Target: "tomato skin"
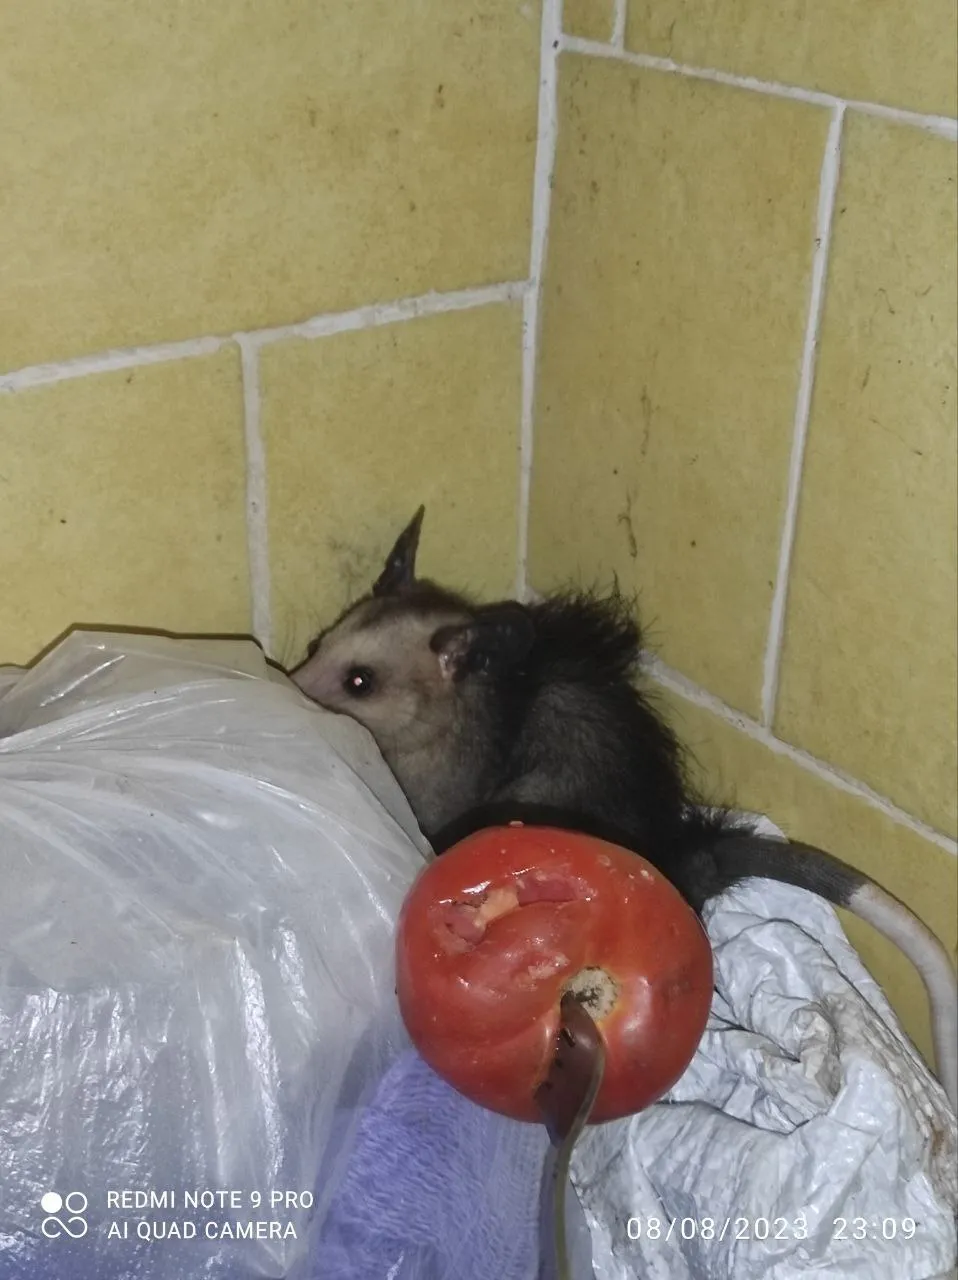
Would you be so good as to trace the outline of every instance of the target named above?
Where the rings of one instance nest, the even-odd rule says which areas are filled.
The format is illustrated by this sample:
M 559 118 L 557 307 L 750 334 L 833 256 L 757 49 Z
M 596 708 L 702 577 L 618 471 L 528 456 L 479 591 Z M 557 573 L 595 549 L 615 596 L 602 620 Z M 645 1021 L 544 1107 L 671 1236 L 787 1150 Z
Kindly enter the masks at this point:
M 475 1102 L 520 1121 L 541 1121 L 533 1094 L 549 1070 L 559 1024 L 559 1001 L 568 983 L 583 970 L 601 969 L 613 979 L 614 1007 L 600 1015 L 587 1003 L 605 1042 L 607 1065 L 590 1122 L 599 1123 L 638 1112 L 665 1094 L 687 1068 L 706 1026 L 713 989 L 712 951 L 703 926 L 673 885 L 640 855 L 580 833 L 517 824 L 478 831 L 429 864 L 411 887 L 398 921 L 396 948 L 397 995 L 405 1025 L 419 1053 L 441 1077 Z

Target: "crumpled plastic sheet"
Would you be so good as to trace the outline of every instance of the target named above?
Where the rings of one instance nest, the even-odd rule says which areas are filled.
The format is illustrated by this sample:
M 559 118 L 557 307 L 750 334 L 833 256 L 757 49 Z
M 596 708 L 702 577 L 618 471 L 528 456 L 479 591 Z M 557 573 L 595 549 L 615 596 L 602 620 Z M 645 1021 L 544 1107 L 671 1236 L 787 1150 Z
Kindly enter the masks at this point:
M 574 1156 L 573 1175 L 593 1236 L 596 1280 L 630 1280 L 636 1273 L 650 1280 L 787 1280 L 808 1275 L 845 1280 L 927 1280 L 949 1273 L 956 1260 L 955 1208 L 958 1161 L 955 1117 L 941 1088 L 905 1036 L 882 992 L 849 945 L 833 908 L 808 892 L 772 882 L 755 880 L 736 886 L 708 905 L 705 919 L 714 947 L 717 985 L 708 1029 L 690 1066 L 665 1102 L 623 1122 L 587 1131 Z
M 367 734 L 351 721 L 319 712 L 248 643 L 75 633 L 15 681 L 7 674 L 0 714 L 0 1276 L 49 1280 L 281 1276 L 304 1264 L 364 1105 L 408 1040 L 398 1017 L 391 980 L 394 925 L 404 894 L 429 852 L 403 796 Z M 192 1223 L 197 1235 L 142 1239 L 136 1232 Z M 235 1237 L 230 1230 L 263 1231 L 278 1223 L 282 1237 Z M 65 1200 L 61 1209 L 47 1214 L 40 1199 L 54 1193 Z M 160 1198 L 138 1209 L 135 1194 Z
M 402 897 L 428 853 L 405 802 L 368 736 L 351 722 L 316 711 L 247 643 L 79 634 L 70 637 L 29 672 L 0 674 L 0 1280 L 290 1276 L 290 1280 L 536 1280 L 538 1264 L 531 1238 L 545 1135 L 476 1108 L 439 1081 L 409 1049 L 392 993 L 392 932 Z M 704 1042 L 669 1100 L 634 1118 L 588 1131 L 574 1156 L 573 1179 L 583 1207 L 576 1251 L 589 1242 L 596 1279 L 816 1276 L 920 1280 L 944 1274 L 955 1261 L 956 1129 L 948 1104 L 844 937 L 834 911 L 809 893 L 753 881 L 713 902 L 706 921 L 716 947 L 717 993 Z M 228 1229 L 259 1222 L 292 1224 L 295 1238 L 232 1238 Z M 112 1207 L 108 1192 L 173 1194 L 173 1207 Z M 140 1239 L 141 1224 L 195 1223 L 199 1238 Z M 183 1209 L 186 1192 L 236 1193 L 227 1207 Z M 312 1209 L 268 1202 L 283 1193 L 314 1196 Z M 62 1208 L 39 1205 L 45 1192 L 81 1194 Z

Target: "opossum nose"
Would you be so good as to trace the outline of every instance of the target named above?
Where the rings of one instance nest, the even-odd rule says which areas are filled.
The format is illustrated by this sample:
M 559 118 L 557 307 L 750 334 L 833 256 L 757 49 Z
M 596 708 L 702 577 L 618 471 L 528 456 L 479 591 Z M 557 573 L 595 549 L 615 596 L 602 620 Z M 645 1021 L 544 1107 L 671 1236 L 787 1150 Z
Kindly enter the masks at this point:
M 315 672 L 311 672 L 310 668 L 311 664 L 308 662 L 291 672 L 291 678 L 294 684 L 310 698 L 317 698 L 319 691 L 319 681 Z
M 321 664 L 308 660 L 290 674 L 292 681 L 310 700 L 321 706 L 338 706 L 342 701 L 338 669 L 327 663 Z

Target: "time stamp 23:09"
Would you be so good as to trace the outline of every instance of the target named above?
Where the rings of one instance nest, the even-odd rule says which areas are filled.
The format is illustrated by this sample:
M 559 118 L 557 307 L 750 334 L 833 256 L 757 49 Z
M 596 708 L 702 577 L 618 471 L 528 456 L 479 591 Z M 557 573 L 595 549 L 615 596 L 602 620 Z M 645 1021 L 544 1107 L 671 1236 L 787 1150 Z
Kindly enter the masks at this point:
M 666 1218 L 653 1216 L 627 1218 L 626 1233 L 631 1241 L 686 1240 L 775 1241 L 806 1240 L 812 1234 L 806 1214 L 800 1213 L 792 1217 L 763 1217 L 729 1216 L 721 1218 L 703 1217 Z M 912 1239 L 918 1230 L 918 1223 L 911 1217 L 835 1217 L 830 1221 L 832 1239 L 852 1241 Z

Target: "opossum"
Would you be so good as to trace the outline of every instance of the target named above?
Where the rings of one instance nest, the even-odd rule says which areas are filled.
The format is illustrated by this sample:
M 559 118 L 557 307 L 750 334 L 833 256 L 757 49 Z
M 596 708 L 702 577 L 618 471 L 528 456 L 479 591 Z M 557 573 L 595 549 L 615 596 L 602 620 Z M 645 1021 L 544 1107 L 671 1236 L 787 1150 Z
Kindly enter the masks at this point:
M 864 874 L 824 851 L 803 843 L 765 837 L 726 807 L 706 804 L 690 784 L 681 743 L 640 682 L 644 635 L 631 603 L 618 593 L 563 592 L 529 605 L 512 599 L 484 605 L 415 575 L 423 507 L 397 539 L 373 588 L 316 638 L 291 677 L 307 697 L 328 709 L 349 715 L 369 729 L 437 855 L 480 827 L 517 819 L 581 830 L 634 850 L 656 865 L 698 913 L 712 897 L 745 878 L 760 877 L 800 886 L 859 916 L 892 940 L 918 968 L 930 999 L 938 1072 L 952 1106 L 958 1109 L 958 982 L 944 946 L 906 906 Z

